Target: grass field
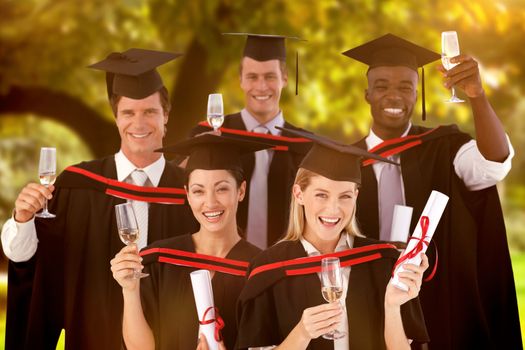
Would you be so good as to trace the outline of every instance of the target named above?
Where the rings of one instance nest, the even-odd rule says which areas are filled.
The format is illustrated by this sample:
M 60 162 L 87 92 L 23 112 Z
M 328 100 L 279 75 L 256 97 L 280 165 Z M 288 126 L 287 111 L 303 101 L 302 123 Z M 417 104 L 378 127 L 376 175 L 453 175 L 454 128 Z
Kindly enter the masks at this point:
M 525 253 L 517 253 L 512 255 L 512 260 L 519 306 L 519 311 L 521 322 L 521 327 L 522 339 L 525 339 Z M 0 296 L 1 300 L 0 309 L 0 347 L 2 350 L 4 345 L 5 325 L 5 299 L 7 288 L 5 277 L 1 279 L 0 286 Z M 60 341 L 56 350 L 60 350 L 64 349 L 64 334 L 63 332 Z M 524 346 L 525 348 L 525 341 Z

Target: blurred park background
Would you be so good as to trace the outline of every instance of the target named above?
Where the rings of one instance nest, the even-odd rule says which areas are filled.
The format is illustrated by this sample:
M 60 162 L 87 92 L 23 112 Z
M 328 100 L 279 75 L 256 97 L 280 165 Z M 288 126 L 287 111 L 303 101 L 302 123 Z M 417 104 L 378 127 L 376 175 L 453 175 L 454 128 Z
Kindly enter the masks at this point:
M 18 191 L 29 181 L 38 181 L 37 171 L 40 146 L 57 146 L 60 170 L 70 164 L 111 154 L 118 150 L 118 135 L 107 100 L 104 73 L 85 68 L 113 51 L 122 51 L 134 47 L 183 52 L 185 56 L 159 69 L 172 96 L 173 108 L 168 126 L 167 145 L 187 135 L 192 126 L 205 118 L 207 94 L 220 91 L 224 97 L 226 114 L 236 112 L 243 106 L 243 96 L 239 87 L 238 68 L 244 40 L 240 38 L 221 36 L 220 32 L 245 32 L 282 34 L 303 37 L 308 42 L 288 43 L 289 85 L 281 99 L 286 118 L 296 125 L 351 143 L 365 134 L 370 120 L 368 107 L 364 99 L 366 67 L 341 55 L 342 51 L 389 32 L 440 52 L 440 32 L 453 29 L 458 32 L 462 52 L 473 56 L 479 61 L 487 95 L 504 124 L 516 151 L 512 171 L 499 188 L 503 204 L 523 320 L 525 315 L 525 158 L 520 150 L 525 149 L 525 51 L 523 47 L 525 35 L 525 0 L 436 0 L 429 3 L 416 0 L 311 0 L 307 1 L 263 0 L 124 0 L 0 0 L 0 226 L 10 216 Z M 473 135 L 473 124 L 468 104 L 452 105 L 443 102 L 451 93 L 442 86 L 435 64 L 426 68 L 427 126 L 455 123 Z M 4 325 L 6 258 L 1 257 L 0 268 L 3 276 L 0 291 L 0 328 Z M 299 54 L 299 96 L 294 96 L 295 52 Z M 419 124 L 420 104 L 414 110 L 414 119 Z M 0 329 L 2 346 L 4 331 Z

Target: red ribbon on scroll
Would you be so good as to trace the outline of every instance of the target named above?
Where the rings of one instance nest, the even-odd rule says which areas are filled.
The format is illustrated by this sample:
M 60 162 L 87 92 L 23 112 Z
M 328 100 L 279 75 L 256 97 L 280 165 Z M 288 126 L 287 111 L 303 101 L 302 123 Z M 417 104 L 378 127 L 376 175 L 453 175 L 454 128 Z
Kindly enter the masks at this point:
M 198 322 L 202 325 L 205 325 L 210 324 L 215 322 L 215 332 L 214 336 L 216 341 L 219 342 L 222 340 L 221 331 L 224 327 L 225 325 L 224 321 L 220 316 L 218 311 L 219 311 L 217 307 L 210 306 L 205 312 L 203 316 L 203 319 Z M 208 313 L 212 310 L 214 310 L 215 314 L 215 318 L 212 318 L 208 320 L 206 320 Z
M 422 234 L 420 238 L 416 237 L 410 237 L 409 241 L 413 239 L 418 241 L 416 245 L 408 252 L 400 258 L 398 260 L 395 264 L 392 271 L 392 277 L 397 267 L 405 261 L 417 256 L 423 249 L 424 245 L 428 246 L 429 242 L 425 240 L 427 237 L 427 233 L 429 225 L 429 217 L 425 216 L 422 216 L 420 222 L 421 227 L 422 231 Z

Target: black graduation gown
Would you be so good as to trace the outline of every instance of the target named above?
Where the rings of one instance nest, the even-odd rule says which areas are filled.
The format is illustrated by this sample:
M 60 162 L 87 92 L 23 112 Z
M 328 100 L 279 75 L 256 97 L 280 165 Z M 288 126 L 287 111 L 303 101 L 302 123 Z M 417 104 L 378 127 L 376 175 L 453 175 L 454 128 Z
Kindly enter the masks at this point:
M 276 278 L 269 273 L 257 280 L 252 277 L 248 281 L 239 299 L 238 314 L 239 334 L 236 347 L 243 349 L 250 347 L 278 345 L 283 341 L 301 319 L 304 309 L 326 303 L 322 297 L 320 280 L 316 273 L 305 275 Z M 393 266 L 397 258 L 398 253 L 394 251 L 394 255 L 369 262 L 352 266 L 346 302 L 349 325 L 349 333 L 347 337 L 351 349 L 365 349 L 376 350 L 385 348 L 384 333 L 384 296 Z M 307 256 L 300 241 L 287 241 L 279 243 L 260 254 L 250 266 L 251 271 L 259 266 L 284 260 L 288 260 Z M 405 332 L 409 339 L 424 341 L 428 339 L 419 302 L 416 297 L 402 306 L 402 315 Z M 325 349 L 333 350 L 333 342 L 320 337 L 310 342 L 308 349 Z M 378 243 L 377 241 L 356 237 L 354 241 L 355 248 Z
M 289 208 L 291 196 L 291 190 L 299 165 L 312 144 L 308 143 L 305 145 L 296 144 L 287 151 L 274 151 L 268 175 L 268 242 L 267 247 L 273 244 L 282 236 L 286 229 L 288 224 Z M 239 205 L 237 216 L 237 223 L 245 233 L 247 226 L 248 208 L 250 192 L 249 191 L 251 177 L 255 166 L 255 155 L 251 153 L 243 157 L 243 167 L 247 183 L 246 197 Z M 242 130 L 247 130 L 243 121 L 240 113 L 225 116 L 223 128 Z M 210 131 L 209 127 L 198 125 L 191 132 L 191 137 L 203 132 Z M 285 121 L 284 128 L 299 129 Z M 297 137 L 283 131 L 281 136 L 292 137 Z M 228 136 L 235 137 L 239 137 L 238 135 L 228 134 Z M 259 142 L 266 142 L 262 138 Z
M 155 350 L 178 350 L 195 349 L 198 341 L 199 322 L 193 294 L 190 273 L 200 268 L 174 265 L 166 263 L 161 263 L 153 259 L 148 259 L 146 255 L 143 262 L 145 271 L 151 275 L 141 281 L 141 297 L 144 314 L 154 334 L 155 340 Z M 221 332 L 227 349 L 233 349 L 237 335 L 237 330 L 235 316 L 235 307 L 238 296 L 245 283 L 245 276 L 238 276 L 216 271 L 212 279 L 212 285 L 215 305 L 224 321 L 225 325 Z M 143 252 L 156 247 L 175 249 L 195 253 L 195 248 L 191 234 L 185 235 L 157 242 L 143 250 Z M 230 250 L 226 258 L 241 261 L 248 262 L 261 250 L 242 239 Z
M 72 180 L 71 172 L 63 172 L 57 180 L 54 196 L 50 203 L 50 211 L 58 215 L 53 219 L 36 219 L 35 223 L 39 242 L 37 254 L 27 263 L 9 263 L 9 282 L 14 280 L 19 283 L 9 286 L 6 333 L 6 349 L 54 349 L 62 327 L 66 332 L 66 349 L 118 349 L 121 345 L 122 294 L 120 286 L 112 277 L 109 262 L 123 246 L 119 238 L 115 219 L 114 206 L 126 200 L 107 195 L 96 186 L 86 188 L 84 176 L 78 181 Z M 171 205 L 151 203 L 149 213 L 148 242 L 194 231 L 198 225 L 188 205 Z M 113 156 L 102 159 L 80 163 L 77 167 L 111 179 L 117 179 L 115 162 Z M 158 187 L 173 187 L 182 188 L 182 171 L 167 161 Z
M 414 208 L 411 226 L 412 232 L 432 190 L 437 190 L 451 197 L 433 238 L 439 255 L 436 276 L 429 282 L 424 284 L 419 295 L 430 337 L 430 349 L 522 349 L 521 336 L 515 288 L 503 217 L 496 186 L 478 191 L 468 191 L 461 179 L 456 174 L 452 162 L 460 147 L 472 138 L 468 135 L 459 131 L 455 125 L 441 127 L 449 131 L 449 135 L 436 138 L 401 153 L 401 165 L 407 205 Z M 365 166 L 362 171 L 362 186 L 357 204 L 357 217 L 362 230 L 373 238 L 378 238 L 378 194 L 376 177 L 371 166 Z M 408 135 L 418 135 L 430 129 L 412 125 Z M 366 149 L 364 138 L 356 144 Z M 433 246 L 427 252 L 433 261 Z

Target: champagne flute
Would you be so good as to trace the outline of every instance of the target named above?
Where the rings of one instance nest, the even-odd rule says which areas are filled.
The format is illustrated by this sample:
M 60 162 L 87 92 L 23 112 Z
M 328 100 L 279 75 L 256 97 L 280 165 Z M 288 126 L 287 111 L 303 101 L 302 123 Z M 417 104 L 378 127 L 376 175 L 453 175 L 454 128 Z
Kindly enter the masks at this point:
M 207 111 L 207 120 L 209 125 L 213 127 L 214 131 L 217 131 L 222 125 L 224 121 L 224 115 L 222 94 L 218 93 L 212 93 L 214 94 L 209 94 L 208 98 Z
M 40 183 L 46 187 L 46 188 L 54 184 L 56 177 L 56 148 L 50 147 L 42 147 L 40 152 L 39 169 L 39 175 Z M 48 203 L 47 198 L 44 201 L 43 210 L 35 215 L 36 217 L 43 218 L 54 218 L 57 216 L 48 211 Z
M 138 224 L 133 208 L 132 203 L 129 202 L 121 204 L 115 206 L 115 211 L 119 236 L 121 240 L 125 245 L 129 245 L 134 243 L 138 240 L 139 236 L 139 229 Z M 131 277 L 138 279 L 149 276 L 149 274 L 143 273 L 141 271 L 135 270 Z
M 335 257 L 331 257 L 329 258 L 323 258 L 321 262 L 321 281 L 323 298 L 329 303 L 339 301 L 343 294 L 343 281 L 339 258 Z M 331 340 L 343 338 L 347 333 L 336 330 L 323 335 L 323 338 Z
M 442 33 L 442 62 L 445 69 L 450 70 L 458 64 L 450 62 L 451 58 L 459 55 L 460 53 L 458 37 L 456 31 L 446 31 Z M 451 88 L 452 95 L 450 99 L 444 102 L 451 103 L 460 103 L 465 101 L 456 96 L 454 87 Z

